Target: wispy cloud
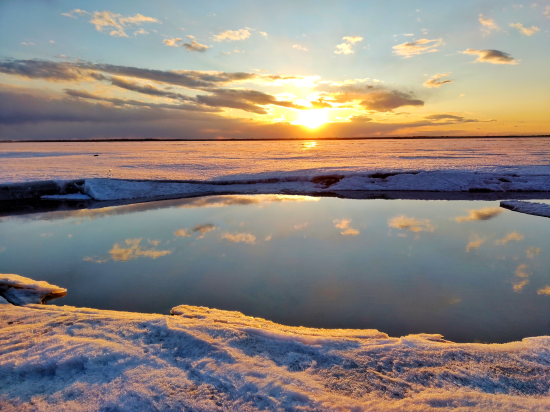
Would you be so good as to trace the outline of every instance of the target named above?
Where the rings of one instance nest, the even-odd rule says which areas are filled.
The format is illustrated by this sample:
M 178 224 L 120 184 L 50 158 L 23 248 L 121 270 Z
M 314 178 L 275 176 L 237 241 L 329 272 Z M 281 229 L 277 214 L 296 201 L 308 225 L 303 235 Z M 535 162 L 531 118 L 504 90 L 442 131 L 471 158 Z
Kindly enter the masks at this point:
M 460 223 L 472 221 L 484 221 L 492 219 L 504 212 L 501 208 L 483 208 L 481 209 L 474 209 L 468 211 L 468 216 L 460 216 L 455 218 L 456 221 Z
M 141 238 L 134 239 L 126 239 L 123 245 L 115 243 L 110 251 L 111 259 L 115 261 L 126 261 L 136 259 L 140 257 L 146 257 L 154 259 L 171 254 L 172 252 L 168 250 L 144 249 L 140 246 Z
M 499 31 L 500 27 L 495 23 L 493 19 L 488 17 L 484 17 L 482 13 L 479 16 L 479 21 L 482 25 L 482 29 L 486 35 L 494 31 Z
M 401 215 L 388 220 L 388 227 L 393 228 L 405 230 L 417 233 L 420 232 L 434 232 L 435 227 L 429 219 L 417 219 L 405 216 L 406 215 Z
M 438 47 L 444 44 L 442 39 L 420 39 L 412 42 L 408 42 L 394 46 L 393 48 L 394 52 L 393 53 L 407 58 L 426 53 L 432 53 L 438 51 L 437 47 Z
M 505 245 L 511 241 L 518 242 L 520 242 L 525 239 L 525 236 L 517 232 L 512 232 L 508 234 L 503 238 L 497 240 L 494 242 L 498 245 Z
M 256 242 L 256 236 L 253 235 L 249 233 L 233 233 L 225 232 L 221 235 L 221 239 L 227 240 L 233 243 L 238 243 L 255 244 Z
M 189 43 L 183 43 L 182 46 L 183 47 L 187 49 L 189 51 L 204 52 L 210 48 L 209 46 L 198 43 L 196 40 L 193 40 Z
M 117 37 L 129 37 L 125 31 L 127 27 L 131 26 L 140 25 L 144 23 L 161 23 L 158 19 L 138 14 L 133 15 L 135 16 L 125 16 L 105 10 L 101 11 L 90 12 L 80 9 L 75 9 L 67 13 L 62 13 L 62 15 L 73 18 L 77 18 L 79 16 L 90 16 L 89 22 L 94 25 L 97 31 L 102 32 L 105 30 L 110 30 L 109 35 Z M 138 30 L 137 34 L 145 34 Z
M 249 38 L 251 34 L 249 30 L 247 29 L 241 29 L 235 31 L 231 30 L 227 30 L 220 33 L 216 35 L 214 35 L 214 40 L 218 42 L 225 41 L 236 41 L 243 40 Z
M 360 234 L 360 231 L 351 227 L 350 226 L 352 220 L 350 219 L 336 219 L 333 221 L 335 228 L 340 229 L 340 231 L 341 235 L 346 236 L 356 236 Z
M 448 84 L 453 83 L 453 81 L 448 79 L 443 80 L 439 80 L 444 77 L 448 77 L 449 76 L 448 72 L 443 74 L 437 74 L 433 76 L 430 79 L 423 83 L 424 86 L 428 88 L 438 88 L 444 85 L 444 84 Z
M 292 47 L 295 49 L 304 51 L 308 51 L 308 49 L 307 48 L 300 45 L 293 45 Z
M 533 26 L 529 28 L 528 27 L 524 27 L 521 23 L 513 23 L 509 25 L 511 26 L 510 27 L 516 28 L 520 33 L 527 36 L 531 36 L 536 33 L 540 31 L 539 27 Z

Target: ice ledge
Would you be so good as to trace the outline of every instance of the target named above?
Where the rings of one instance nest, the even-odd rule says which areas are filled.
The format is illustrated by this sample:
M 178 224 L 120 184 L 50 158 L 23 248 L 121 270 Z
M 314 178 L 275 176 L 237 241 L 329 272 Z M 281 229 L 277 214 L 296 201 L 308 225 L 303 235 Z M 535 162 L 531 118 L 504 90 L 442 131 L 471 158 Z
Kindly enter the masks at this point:
M 0 274 L 0 297 L 2 297 L 8 302 L 14 305 L 20 306 L 30 304 L 39 304 L 65 296 L 67 292 L 67 290 L 43 281 L 36 281 L 28 278 L 13 274 Z
M 500 206 L 507 209 L 521 213 L 545 217 L 550 217 L 550 205 L 542 203 L 521 201 L 515 200 L 509 200 L 507 201 L 501 201 Z

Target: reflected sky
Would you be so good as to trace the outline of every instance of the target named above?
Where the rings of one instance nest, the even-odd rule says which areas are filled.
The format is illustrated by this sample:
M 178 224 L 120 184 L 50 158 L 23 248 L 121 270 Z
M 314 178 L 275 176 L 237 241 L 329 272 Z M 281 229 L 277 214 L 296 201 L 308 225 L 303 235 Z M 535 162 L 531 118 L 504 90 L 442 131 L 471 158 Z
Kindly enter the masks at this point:
M 101 209 L 57 212 L 5 218 L 0 221 L 0 272 L 13 273 L 59 285 L 68 289 L 68 295 L 53 304 L 131 311 L 166 313 L 178 303 L 238 311 L 284 324 L 332 328 L 374 328 L 396 337 L 409 333 L 440 333 L 452 341 L 504 342 L 531 336 L 550 334 L 550 272 L 550 254 L 546 251 L 550 238 L 550 220 L 500 209 L 497 202 L 470 201 L 363 200 L 266 195 L 262 196 L 219 196 L 158 202 Z

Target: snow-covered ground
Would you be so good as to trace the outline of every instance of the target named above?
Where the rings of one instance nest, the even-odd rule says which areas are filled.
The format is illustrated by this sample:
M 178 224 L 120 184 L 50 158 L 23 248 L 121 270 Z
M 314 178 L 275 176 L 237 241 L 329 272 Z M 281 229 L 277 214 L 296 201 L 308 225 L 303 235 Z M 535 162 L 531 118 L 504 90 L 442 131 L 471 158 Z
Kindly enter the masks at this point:
M 550 409 L 550 337 L 539 337 L 506 344 L 456 344 L 445 340 L 439 335 L 415 335 L 393 338 L 375 330 L 330 330 L 285 326 L 233 312 L 189 306 L 179 306 L 172 309 L 172 316 L 38 305 L 16 306 L 2 303 L 0 310 L 0 402 L 1 410 L 36 411 L 159 410 L 232 411 L 276 410 L 317 411 L 331 410 L 438 411 L 452 410 L 545 411 Z
M 517 212 L 533 215 L 545 217 L 550 217 L 550 204 L 534 202 L 519 201 L 513 200 L 503 201 L 499 204 L 503 207 Z

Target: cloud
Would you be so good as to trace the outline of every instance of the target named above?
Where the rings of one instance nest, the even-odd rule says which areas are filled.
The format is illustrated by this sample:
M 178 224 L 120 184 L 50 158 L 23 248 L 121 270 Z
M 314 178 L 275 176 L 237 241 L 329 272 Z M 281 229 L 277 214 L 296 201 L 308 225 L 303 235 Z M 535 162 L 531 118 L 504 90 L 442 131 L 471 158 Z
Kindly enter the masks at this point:
M 379 90 L 366 94 L 363 101 L 359 104 L 368 110 L 372 110 L 380 112 L 386 112 L 404 106 L 423 106 L 424 102 L 414 98 L 409 94 L 397 91 L 382 90 Z
M 209 49 L 209 46 L 208 46 L 201 44 L 194 40 L 193 40 L 189 43 L 184 43 L 181 45 L 189 51 L 191 51 L 204 52 Z
M 296 230 L 300 230 L 305 228 L 308 227 L 309 223 L 301 223 L 303 224 L 298 224 L 294 225 L 294 229 Z
M 479 17 L 479 21 L 482 25 L 482 30 L 487 34 L 488 34 L 492 31 L 499 31 L 500 27 L 496 24 L 492 18 L 487 18 L 482 15 L 484 14 L 480 14 Z
M 178 42 L 182 41 L 182 38 L 170 38 L 168 39 L 164 39 L 163 42 L 166 46 L 171 47 L 178 47 Z
M 225 232 L 221 235 L 221 239 L 224 239 L 229 241 L 233 243 L 240 243 L 255 244 L 256 240 L 255 236 L 249 233 L 231 233 Z
M 509 54 L 501 51 L 495 50 L 482 50 L 469 49 L 460 53 L 464 54 L 477 55 L 478 57 L 474 62 L 483 62 L 495 64 L 501 64 L 516 65 L 520 62 L 515 59 Z
M 77 18 L 77 16 L 90 16 L 89 22 L 94 25 L 97 31 L 104 32 L 104 29 L 110 30 L 109 35 L 117 37 L 128 37 L 125 31 L 126 27 L 134 25 L 140 25 L 144 23 L 161 23 L 158 19 L 138 14 L 131 16 L 124 16 L 106 10 L 100 11 L 96 11 L 92 13 L 79 9 L 75 9 L 67 13 L 62 13 L 62 15 L 73 18 Z
M 526 252 L 527 258 L 532 259 L 539 255 L 542 249 L 534 247 L 530 247 L 526 249 Z
M 202 234 L 196 238 L 198 239 L 202 239 L 206 233 L 216 230 L 217 228 L 215 225 L 211 224 L 204 224 L 200 225 L 197 225 L 191 230 L 196 233 L 198 232 Z
M 352 54 L 355 52 L 351 49 L 354 44 L 363 40 L 363 38 L 359 36 L 346 36 L 342 39 L 346 41 L 345 42 L 337 45 L 334 53 L 337 54 Z
M 34 46 L 35 44 L 31 42 L 21 42 L 20 45 L 27 46 Z
M 530 28 L 525 27 L 520 23 L 513 23 L 509 26 L 518 29 L 519 32 L 527 36 L 530 36 L 541 30 L 538 27 L 534 26 Z
M 405 230 L 417 233 L 420 232 L 434 232 L 435 228 L 431 223 L 430 219 L 416 219 L 402 215 L 388 220 L 388 227 L 393 228 Z
M 504 211 L 500 208 L 485 208 L 481 209 L 474 209 L 468 211 L 468 216 L 460 216 L 455 218 L 456 221 L 460 223 L 472 221 L 486 221 L 494 218 L 501 214 Z
M 117 243 L 114 244 L 112 248 L 109 252 L 113 261 L 127 261 L 139 258 L 140 257 L 147 257 L 152 259 L 156 259 L 160 257 L 173 253 L 169 250 L 143 249 L 140 247 L 141 238 L 135 239 L 125 239 L 125 245 L 120 245 Z
M 466 248 L 466 252 L 470 252 L 473 249 L 477 249 L 487 240 L 484 238 L 479 238 L 469 242 Z
M 508 234 L 503 238 L 495 241 L 495 244 L 500 245 L 505 245 L 509 242 L 511 241 L 520 242 L 525 239 L 525 236 L 517 232 L 512 232 Z
M 422 84 L 426 87 L 429 88 L 438 88 L 445 84 L 453 83 L 453 81 L 448 79 L 444 80 L 438 80 L 444 77 L 446 77 L 450 75 L 448 74 L 437 74 Z
M 187 229 L 179 229 L 174 232 L 174 235 L 180 237 L 190 237 L 191 235 L 190 231 Z
M 438 51 L 437 47 L 444 44 L 443 39 L 435 39 L 431 40 L 427 39 L 420 39 L 412 42 L 407 42 L 393 47 L 394 52 L 393 53 L 397 55 L 404 56 L 405 58 L 409 58 L 416 55 Z
M 178 93 L 173 92 L 159 89 L 151 85 L 141 85 L 136 82 L 129 81 L 124 78 L 115 76 L 111 78 L 111 84 L 124 89 L 129 90 L 148 95 L 161 97 L 165 97 L 178 100 L 187 101 L 195 101 L 192 97 Z
M 550 295 L 550 285 L 548 285 L 543 288 L 539 289 L 537 292 L 538 295 Z
M 241 29 L 236 31 L 228 30 L 227 30 L 218 34 L 219 35 L 214 35 L 214 40 L 218 42 L 225 41 L 236 41 L 243 40 L 249 38 L 251 34 L 250 34 L 249 30 L 245 29 Z
M 356 236 L 360 234 L 360 231 L 350 227 L 351 219 L 336 219 L 333 221 L 335 228 L 340 229 L 341 229 L 340 233 L 344 236 Z
M 550 5 L 548 5 L 545 10 L 544 15 L 548 17 L 549 19 L 550 17 Z
M 308 51 L 308 49 L 300 45 L 293 45 L 292 47 L 295 49 L 304 51 Z

